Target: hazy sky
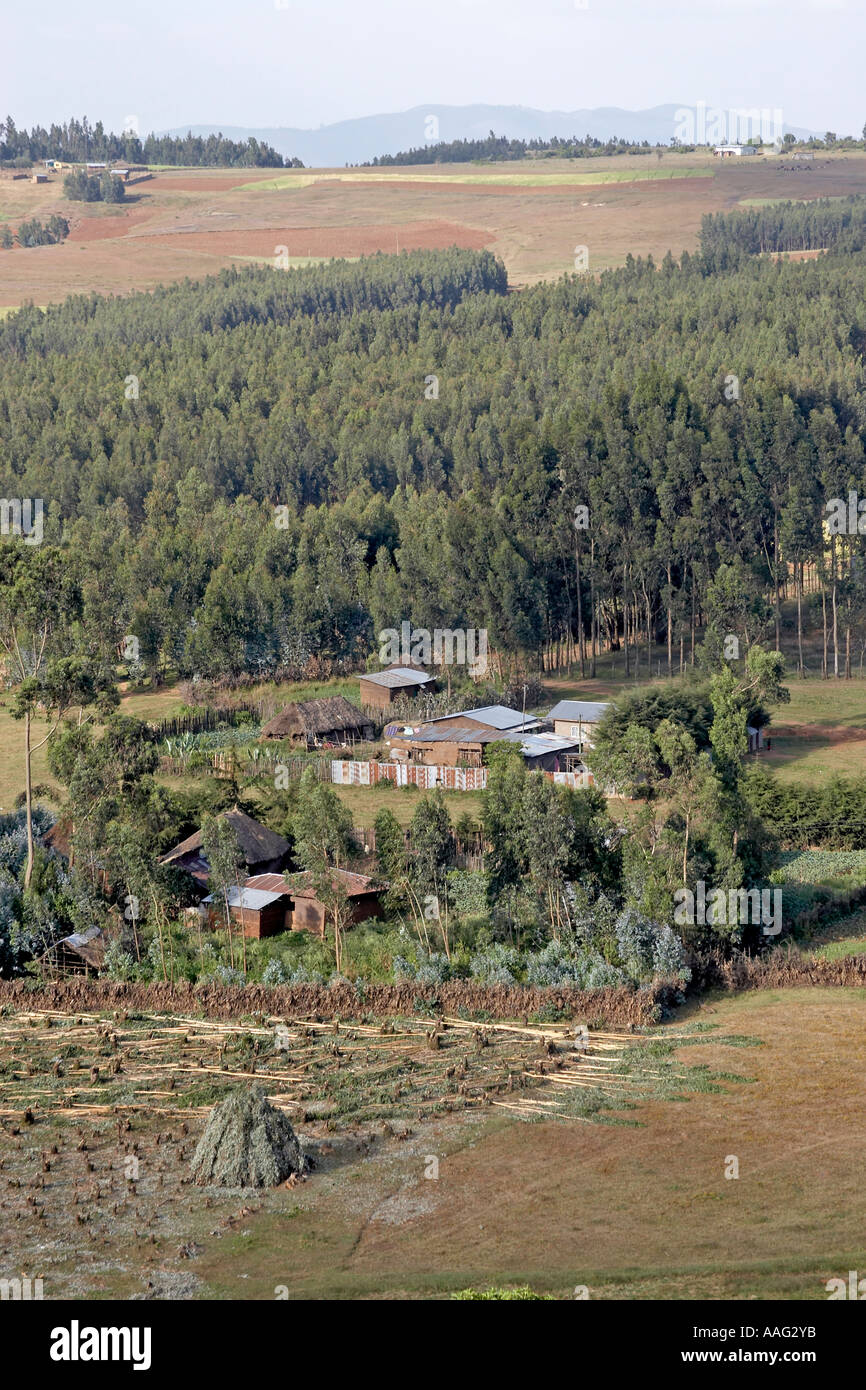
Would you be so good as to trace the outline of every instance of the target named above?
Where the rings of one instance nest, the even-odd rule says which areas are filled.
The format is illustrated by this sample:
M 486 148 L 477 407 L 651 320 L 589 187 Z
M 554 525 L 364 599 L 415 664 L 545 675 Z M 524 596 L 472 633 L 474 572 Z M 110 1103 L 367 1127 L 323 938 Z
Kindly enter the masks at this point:
M 866 0 L 418 0 L 111 0 L 41 0 L 35 5 L 4 5 L 0 59 L 0 106 L 22 126 L 85 114 L 119 130 L 128 114 L 137 116 L 141 132 L 191 123 L 255 126 L 315 126 L 337 120 L 422 105 L 491 102 L 561 110 L 612 105 L 636 109 L 668 102 L 687 105 L 703 100 L 716 107 L 781 107 L 787 124 L 859 134 L 866 120 L 863 74 Z

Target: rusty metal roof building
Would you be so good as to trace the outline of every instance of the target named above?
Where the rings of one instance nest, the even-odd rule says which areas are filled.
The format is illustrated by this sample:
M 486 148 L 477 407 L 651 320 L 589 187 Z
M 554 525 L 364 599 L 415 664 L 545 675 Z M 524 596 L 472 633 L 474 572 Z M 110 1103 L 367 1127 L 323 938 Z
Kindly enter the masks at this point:
M 247 879 L 244 890 L 262 891 L 277 896 L 286 895 L 294 897 L 316 898 L 311 876 L 307 871 L 291 875 L 273 874 L 260 874 Z M 330 873 L 332 878 L 344 884 L 349 897 L 358 896 L 368 893 L 381 891 L 385 885 L 369 876 L 335 868 L 331 868 Z

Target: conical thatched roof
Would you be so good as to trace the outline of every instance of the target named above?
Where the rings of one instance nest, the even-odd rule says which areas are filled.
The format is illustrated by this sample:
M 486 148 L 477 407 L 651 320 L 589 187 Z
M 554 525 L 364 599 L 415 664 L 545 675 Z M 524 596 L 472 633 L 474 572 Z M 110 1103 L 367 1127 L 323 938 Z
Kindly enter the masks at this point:
M 303 1172 L 305 1164 L 297 1138 L 288 1119 L 268 1102 L 261 1088 L 234 1091 L 213 1110 L 192 1159 L 192 1174 L 198 1184 L 231 1187 L 257 1187 L 276 1186 L 293 1174 Z
M 341 695 L 291 703 L 264 726 L 261 734 L 261 738 L 281 738 L 303 735 L 320 735 L 335 731 L 359 733 L 370 726 L 371 721 L 353 704 Z
M 223 813 L 231 825 L 247 865 L 259 864 L 266 861 L 281 859 L 288 855 L 290 848 L 288 841 L 236 807 Z M 161 863 L 169 863 L 203 847 L 201 829 L 162 856 Z

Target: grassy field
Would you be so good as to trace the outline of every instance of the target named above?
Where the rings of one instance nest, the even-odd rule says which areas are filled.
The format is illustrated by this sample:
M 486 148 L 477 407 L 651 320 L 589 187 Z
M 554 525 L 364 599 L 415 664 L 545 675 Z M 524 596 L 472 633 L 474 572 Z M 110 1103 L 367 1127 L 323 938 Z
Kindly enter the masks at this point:
M 225 1027 L 191 1019 L 109 1019 L 100 1034 L 97 1019 L 0 1019 L 5 1044 L 0 1138 L 5 1181 L 3 1253 L 11 1268 L 44 1277 L 47 1297 L 157 1296 L 271 1300 L 282 1287 L 290 1298 L 443 1297 L 466 1286 L 525 1284 L 567 1300 L 583 1284 L 593 1299 L 824 1299 L 826 1281 L 866 1262 L 866 1195 L 859 1175 L 866 1104 L 858 1066 L 866 999 L 860 990 L 803 989 L 707 999 L 654 1032 L 670 1044 L 646 1055 L 601 1111 L 594 1110 L 593 1093 L 568 1090 L 576 1062 L 479 1108 L 457 1090 L 463 1108 L 419 1114 L 404 1086 L 447 1095 L 447 1071 L 466 1054 L 467 1086 L 475 1093 L 505 1077 L 502 1057 L 535 1072 L 532 1045 L 494 1031 L 492 1048 L 477 1054 L 468 1028 L 445 1034 L 441 1052 L 424 1049 L 423 1020 L 416 1023 L 417 1052 L 402 1023 L 389 1039 L 372 1026 L 296 1030 L 291 1057 L 258 1053 L 257 1074 L 290 1114 L 318 1167 L 301 1186 L 261 1192 L 198 1189 L 181 1183 L 209 1106 L 250 1067 L 261 1026 L 250 1019 Z M 140 1172 L 133 1187 L 123 1174 L 134 1143 Z M 20 1112 L 29 1096 L 37 1123 L 20 1126 Z M 40 1173 L 40 1158 L 54 1143 L 59 1151 Z M 740 1176 L 725 1178 L 734 1156 Z M 60 1056 L 61 1077 L 48 1063 Z
M 188 277 L 197 278 L 243 259 L 269 261 L 286 245 L 291 265 L 424 247 L 489 247 L 504 259 L 512 285 L 521 286 L 574 271 L 575 245 L 588 247 L 590 274 L 623 263 L 628 253 L 655 256 L 695 249 L 702 215 L 756 200 L 803 199 L 866 192 L 866 155 L 827 156 L 795 171 L 774 155 L 721 165 L 711 155 L 666 153 L 660 162 L 636 155 L 583 161 L 539 160 L 512 166 L 470 164 L 358 170 L 308 170 L 275 175 L 269 170 L 163 169 L 149 180 L 130 185 L 123 206 L 74 204 L 64 199 L 59 177 L 39 185 L 0 176 L 0 223 L 15 227 L 26 218 L 60 213 L 71 221 L 71 236 L 61 245 L 0 252 L 0 311 L 29 301 L 44 305 L 76 292 L 122 293 Z
M 619 168 L 607 167 L 577 171 L 572 161 L 570 169 L 553 172 L 537 167 L 525 172 L 523 168 L 508 168 L 495 163 L 464 173 L 465 166 L 425 166 L 425 172 L 408 172 L 381 169 L 345 172 L 328 171 L 320 174 L 288 174 L 242 186 L 243 190 L 278 191 L 309 187 L 319 182 L 366 183 L 431 183 L 465 185 L 501 185 L 507 187 L 559 187 L 639 182 L 649 180 L 713 177 L 713 170 L 705 164 L 693 168 L 677 160 L 667 167 L 649 165 L 645 160 L 641 165 Z
M 859 679 L 845 681 L 813 679 L 802 681 L 794 677 L 788 681 L 791 703 L 773 710 L 773 723 L 770 729 L 771 749 L 761 755 L 762 760 L 784 781 L 801 780 L 820 784 L 832 776 L 866 775 L 866 682 Z
M 841 921 L 833 923 L 815 935 L 809 943 L 808 948 L 824 959 L 834 960 L 866 953 L 866 911 L 861 911 Z

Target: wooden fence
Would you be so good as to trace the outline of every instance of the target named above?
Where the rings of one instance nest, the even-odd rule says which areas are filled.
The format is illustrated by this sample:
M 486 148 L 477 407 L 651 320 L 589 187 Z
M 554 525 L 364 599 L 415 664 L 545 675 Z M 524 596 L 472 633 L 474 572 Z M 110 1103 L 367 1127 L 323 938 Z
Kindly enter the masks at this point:
M 254 718 L 258 718 L 256 709 L 251 704 L 238 704 L 230 710 L 218 710 L 211 707 L 205 707 L 195 712 L 154 722 L 149 726 L 159 740 L 176 737 L 188 733 L 193 735 L 205 732 L 212 732 L 228 726 L 233 728 L 239 725 L 239 715 L 243 713 Z

